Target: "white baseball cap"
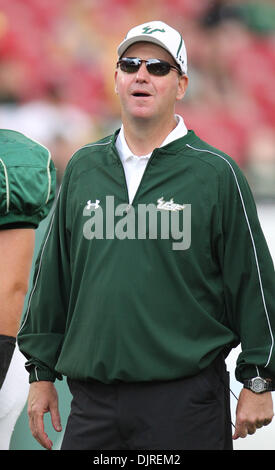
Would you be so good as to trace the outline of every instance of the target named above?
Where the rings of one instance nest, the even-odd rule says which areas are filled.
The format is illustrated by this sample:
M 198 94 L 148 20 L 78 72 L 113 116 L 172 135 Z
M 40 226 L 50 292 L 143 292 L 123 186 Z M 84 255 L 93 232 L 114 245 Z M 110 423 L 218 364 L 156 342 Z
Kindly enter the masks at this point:
M 158 45 L 167 50 L 171 55 L 179 66 L 183 73 L 187 74 L 187 55 L 184 40 L 179 32 L 162 21 L 152 21 L 137 26 L 131 29 L 118 47 L 118 54 L 119 58 L 123 55 L 127 48 L 133 44 L 140 41 L 150 42 Z

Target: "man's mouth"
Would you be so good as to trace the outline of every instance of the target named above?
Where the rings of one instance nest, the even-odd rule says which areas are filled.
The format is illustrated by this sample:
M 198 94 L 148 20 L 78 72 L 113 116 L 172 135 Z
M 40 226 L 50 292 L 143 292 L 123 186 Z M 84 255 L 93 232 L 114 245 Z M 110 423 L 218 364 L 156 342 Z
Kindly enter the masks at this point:
M 136 92 L 132 93 L 132 96 L 137 97 L 148 97 L 152 96 L 148 93 L 144 92 Z

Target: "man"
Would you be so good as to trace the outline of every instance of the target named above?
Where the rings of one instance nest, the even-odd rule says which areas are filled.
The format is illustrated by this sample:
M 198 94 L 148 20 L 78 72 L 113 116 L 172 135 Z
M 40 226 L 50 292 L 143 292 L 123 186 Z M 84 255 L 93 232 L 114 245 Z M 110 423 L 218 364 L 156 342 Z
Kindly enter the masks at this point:
M 22 134 L 11 130 L 0 129 L 0 246 L 1 250 L 0 273 L 0 414 L 0 450 L 8 449 L 10 440 L 15 423 L 25 404 L 29 390 L 28 375 L 24 366 L 25 359 L 17 347 L 16 340 L 25 298 L 28 288 L 30 273 L 35 242 L 35 230 L 39 224 L 49 213 L 55 196 L 55 169 L 49 152 L 46 148 Z
M 231 158 L 200 140 L 193 131 L 187 131 L 182 118 L 175 115 L 175 103 L 184 97 L 188 81 L 186 51 L 181 34 L 158 20 L 132 28 L 118 48 L 119 59 L 115 73 L 115 88 L 121 104 L 122 128 L 113 135 L 84 147 L 75 153 L 67 167 L 56 210 L 37 261 L 33 290 L 19 337 L 20 348 L 28 359 L 26 366 L 30 373 L 29 415 L 32 434 L 47 449 L 52 449 L 52 442 L 44 430 L 43 415 L 49 410 L 55 430 L 61 431 L 57 394 L 53 382 L 66 375 L 73 399 L 61 449 L 92 450 L 99 449 L 232 449 L 228 379 L 224 359 L 230 350 L 241 342 L 243 348 L 237 363 L 236 376 L 245 386 L 239 398 L 234 439 L 255 433 L 256 429 L 271 422 L 273 414 L 271 391 L 274 387 L 275 361 L 273 342 L 275 321 L 274 268 L 258 219 L 253 198 L 242 173 Z

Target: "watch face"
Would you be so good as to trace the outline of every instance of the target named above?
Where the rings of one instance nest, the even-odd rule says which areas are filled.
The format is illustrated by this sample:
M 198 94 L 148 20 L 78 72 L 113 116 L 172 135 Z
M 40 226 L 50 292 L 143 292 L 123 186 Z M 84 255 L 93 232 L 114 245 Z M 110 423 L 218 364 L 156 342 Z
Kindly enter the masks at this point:
M 261 378 L 254 378 L 252 384 L 252 388 L 254 392 L 259 393 L 265 390 L 265 383 L 263 379 Z

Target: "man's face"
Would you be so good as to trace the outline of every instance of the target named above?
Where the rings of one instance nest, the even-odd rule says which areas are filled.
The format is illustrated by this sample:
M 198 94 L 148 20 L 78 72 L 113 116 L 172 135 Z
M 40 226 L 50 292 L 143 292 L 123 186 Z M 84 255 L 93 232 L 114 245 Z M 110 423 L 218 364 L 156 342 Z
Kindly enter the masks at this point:
M 149 73 L 146 68 L 144 61 L 138 71 L 134 73 L 128 73 L 121 71 L 119 67 L 115 73 L 115 78 L 116 92 L 120 99 L 122 115 L 122 119 L 135 119 L 156 120 L 171 119 L 174 115 L 176 101 L 183 98 L 187 85 L 187 77 L 178 75 L 180 74 L 172 68 L 166 76 L 155 76 Z M 173 58 L 166 50 L 154 44 L 144 42 L 140 42 L 134 44 L 128 48 L 122 57 L 137 57 L 145 60 L 153 58 L 168 61 L 171 65 L 175 65 Z

